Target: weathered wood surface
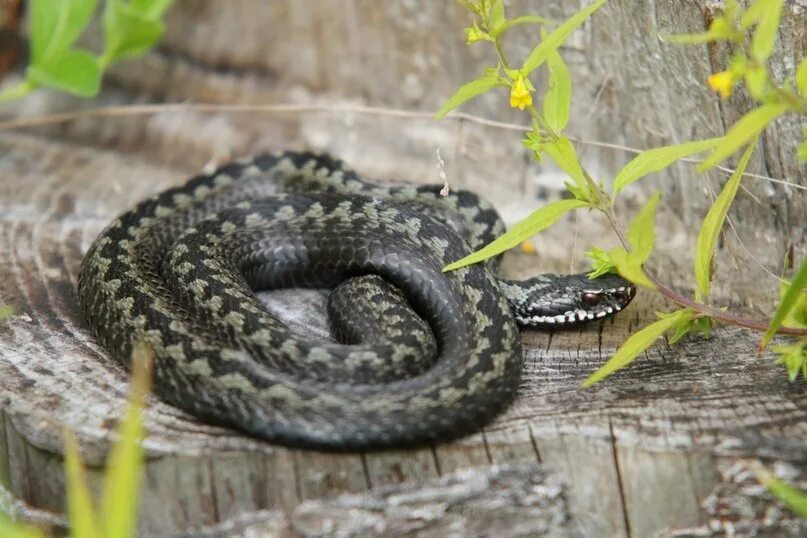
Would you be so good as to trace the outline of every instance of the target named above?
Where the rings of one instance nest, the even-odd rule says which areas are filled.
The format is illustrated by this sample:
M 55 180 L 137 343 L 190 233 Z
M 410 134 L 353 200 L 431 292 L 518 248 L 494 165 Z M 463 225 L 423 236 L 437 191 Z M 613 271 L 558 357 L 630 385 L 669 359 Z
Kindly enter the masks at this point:
M 327 533 L 327 528 L 301 525 L 300 514 L 333 515 L 336 525 L 352 525 L 342 510 L 355 492 L 383 507 L 387 487 L 406 493 L 469 466 L 478 472 L 457 475 L 462 483 L 490 475 L 489 465 L 538 463 L 558 473 L 568 516 L 562 531 L 572 535 L 647 536 L 672 528 L 713 529 L 718 519 L 754 526 L 775 506 L 763 492 L 757 504 L 742 490 L 728 493 L 739 461 L 759 458 L 798 481 L 807 473 L 807 386 L 788 383 L 770 353 L 756 355 L 753 335 L 720 327 L 709 341 L 698 338 L 650 350 L 636 365 L 589 391 L 580 391 L 579 382 L 604 361 L 629 332 L 650 321 L 662 304 L 644 292 L 620 319 L 573 332 L 525 333 L 525 374 L 518 402 L 483 432 L 454 443 L 419 450 L 337 455 L 280 448 L 200 423 L 155 400 L 149 410 L 142 532 L 154 536 L 215 526 L 249 512 L 269 510 L 266 524 L 288 533 Z M 511 222 L 539 203 L 559 196 L 560 178 L 523 158 L 517 133 L 483 129 L 470 123 L 346 114 L 311 113 L 279 116 L 184 113 L 131 118 L 87 119 L 53 129 L 0 134 L 0 303 L 14 304 L 18 313 L 0 328 L 0 484 L 28 506 L 54 514 L 62 510 L 61 427 L 76 429 L 96 487 L 115 421 L 124 404 L 127 374 L 95 344 L 78 311 L 74 290 L 77 267 L 92 239 L 111 218 L 140 198 L 177 183 L 209 161 L 271 148 L 306 147 L 331 150 L 371 176 L 435 183 L 434 150 L 440 146 L 452 184 L 472 187 L 494 200 Z M 482 65 L 477 52 L 459 42 L 462 19 L 452 2 L 284 2 L 186 0 L 178 2 L 169 20 L 169 34 L 158 52 L 115 71 L 101 100 L 106 103 L 188 99 L 214 102 L 345 101 L 430 110 Z M 719 104 L 701 85 L 712 66 L 702 50 L 681 49 L 658 42 L 655 29 L 701 29 L 704 15 L 698 2 L 612 2 L 564 51 L 579 82 L 573 133 L 642 147 L 715 134 L 748 103 Z M 745 244 L 775 274 L 783 251 L 805 254 L 805 191 L 750 178 L 734 222 Z M 704 184 L 684 165 L 654 184 L 664 187 L 668 206 L 661 216 L 658 267 L 673 281 L 690 281 L 686 255 L 694 238 L 684 233 L 702 218 L 705 206 Z M 583 267 L 582 250 L 605 235 L 605 223 L 583 214 L 566 219 L 537 242 L 542 257 L 514 256 L 506 261 L 510 275 Z M 776 283 L 752 263 L 745 265 L 730 233 L 720 259 L 728 285 L 717 290 L 733 306 L 767 308 Z M 785 122 L 766 133 L 765 152 L 754 170 L 805 185 L 807 178 L 791 156 L 798 127 Z M 777 60 L 782 66 L 805 54 L 803 2 L 790 2 Z M 266 298 L 305 330 L 319 330 L 320 294 L 305 294 L 302 302 L 280 292 Z M 5 110 L 14 115 L 30 115 L 88 105 L 43 92 Z M 512 2 L 511 9 L 560 15 L 577 9 L 576 3 Z M 586 154 L 603 174 L 625 161 L 625 155 L 599 150 Z M 501 103 L 491 96 L 471 106 L 471 110 L 500 118 Z M 783 513 L 774 531 L 798 533 L 800 527 Z M 735 507 L 721 515 L 721 495 L 734 495 Z M 371 517 L 395 518 L 377 507 Z M 512 51 L 526 50 L 527 36 Z

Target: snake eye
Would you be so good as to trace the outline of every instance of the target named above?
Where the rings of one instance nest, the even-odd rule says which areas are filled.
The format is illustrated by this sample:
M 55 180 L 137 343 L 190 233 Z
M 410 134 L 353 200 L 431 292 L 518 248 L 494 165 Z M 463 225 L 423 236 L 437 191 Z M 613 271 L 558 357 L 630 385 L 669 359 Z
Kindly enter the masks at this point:
M 592 307 L 598 305 L 601 299 L 600 294 L 592 292 L 585 292 L 582 297 L 582 301 L 588 306 Z

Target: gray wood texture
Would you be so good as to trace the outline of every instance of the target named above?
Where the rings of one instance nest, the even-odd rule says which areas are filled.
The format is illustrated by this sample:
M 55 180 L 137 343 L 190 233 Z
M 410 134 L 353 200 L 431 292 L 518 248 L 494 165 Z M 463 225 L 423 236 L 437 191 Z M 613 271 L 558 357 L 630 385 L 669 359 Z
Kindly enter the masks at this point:
M 788 382 L 771 353 L 756 354 L 756 335 L 720 326 L 709 340 L 695 337 L 671 347 L 662 341 L 630 368 L 586 392 L 578 386 L 635 329 L 652 321 L 654 311 L 670 307 L 644 291 L 619 319 L 570 332 L 525 332 L 525 374 L 517 403 L 482 432 L 453 443 L 413 450 L 355 454 L 330 454 L 277 447 L 201 423 L 154 399 L 147 413 L 147 460 L 140 533 L 151 536 L 201 532 L 250 536 L 406 533 L 465 535 L 505 532 L 495 507 L 510 509 L 514 535 L 525 512 L 530 512 L 521 535 L 642 536 L 727 532 L 728 525 L 772 535 L 797 535 L 806 529 L 754 484 L 747 462 L 759 460 L 796 483 L 807 484 L 807 386 Z M 62 427 L 76 429 L 96 489 L 127 390 L 127 373 L 98 347 L 78 311 L 74 289 L 80 257 L 103 226 L 137 200 L 182 180 L 207 164 L 261 150 L 305 147 L 331 151 L 371 177 L 420 182 L 438 182 L 435 153 L 439 146 L 451 185 L 473 188 L 493 200 L 510 223 L 560 193 L 561 179 L 549 165 L 530 162 L 516 133 L 463 121 L 339 112 L 273 114 L 185 111 L 121 118 L 87 118 L 55 127 L 0 132 L 0 302 L 14 305 L 17 313 L 0 326 L 0 503 L 39 520 L 58 521 L 63 508 Z M 430 112 L 460 83 L 476 76 L 491 58 L 480 46 L 465 47 L 461 29 L 468 19 L 454 2 L 309 0 L 289 2 L 180 0 L 169 14 L 167 38 L 153 54 L 113 69 L 100 99 L 88 103 L 43 91 L 2 110 L 20 117 L 108 104 L 156 102 L 364 104 Z M 722 103 L 704 88 L 707 74 L 725 64 L 727 52 L 719 48 L 673 46 L 658 38 L 663 32 L 702 30 L 716 3 L 613 0 L 562 49 L 575 81 L 575 104 L 570 132 L 580 137 L 643 148 L 718 134 L 752 104 L 742 93 Z M 750 171 L 795 183 L 800 188 L 749 177 L 730 217 L 738 233 L 728 232 L 721 246 L 716 298 L 734 309 L 761 316 L 772 308 L 778 285 L 747 252 L 776 275 L 787 252 L 802 260 L 807 252 L 807 174 L 793 157 L 802 124 L 784 119 L 768 130 Z M 684 163 L 627 192 L 621 209 L 634 211 L 654 187 L 665 193 L 653 266 L 668 281 L 690 287 L 694 232 L 724 174 L 699 175 Z M 506 271 L 515 277 L 550 270 L 583 270 L 585 248 L 613 242 L 602 219 L 583 214 L 568 217 L 535 241 L 540 255 L 513 254 L 506 261 Z M 789 0 L 773 64 L 777 74 L 792 67 L 807 50 L 805 3 Z M 321 294 L 268 293 L 265 300 L 300 330 L 321 331 Z M 623 151 L 582 144 L 580 149 L 596 174 L 606 179 L 631 156 Z M 560 19 L 581 7 L 581 2 L 508 1 L 511 13 L 537 13 Z M 466 110 L 498 120 L 518 121 L 501 93 L 472 102 Z M 535 38 L 521 30 L 507 50 L 516 58 L 527 53 Z M 434 516 L 421 528 L 403 523 Z M 489 494 L 473 488 L 491 483 Z M 538 491 L 525 501 L 525 488 Z

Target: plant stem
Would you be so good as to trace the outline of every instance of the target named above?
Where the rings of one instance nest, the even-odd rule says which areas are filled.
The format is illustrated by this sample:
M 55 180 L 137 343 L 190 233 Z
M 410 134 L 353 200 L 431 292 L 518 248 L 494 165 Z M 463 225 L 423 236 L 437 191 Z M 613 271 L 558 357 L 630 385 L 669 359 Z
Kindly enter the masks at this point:
M 494 41 L 495 45 L 500 61 L 505 69 L 511 69 L 510 65 L 502 47 L 501 40 L 497 37 Z
M 663 284 L 656 277 L 646 272 L 655 285 L 657 290 L 664 296 L 680 305 L 691 308 L 702 314 L 723 322 L 758 331 L 763 332 L 768 329 L 768 324 L 736 315 L 703 303 L 698 302 L 680 294 Z M 791 327 L 780 327 L 776 334 L 800 336 L 807 336 L 807 329 L 803 329 Z
M 704 303 L 693 300 L 677 292 L 664 284 L 646 270 L 644 271 L 654 284 L 660 294 L 678 304 L 692 309 L 699 313 L 720 321 L 761 332 L 768 330 L 768 324 L 739 316 Z M 615 212 L 612 207 L 604 212 L 617 236 L 626 250 L 630 252 L 631 248 L 617 219 Z M 800 336 L 807 336 L 807 329 L 788 327 L 780 327 L 776 334 Z

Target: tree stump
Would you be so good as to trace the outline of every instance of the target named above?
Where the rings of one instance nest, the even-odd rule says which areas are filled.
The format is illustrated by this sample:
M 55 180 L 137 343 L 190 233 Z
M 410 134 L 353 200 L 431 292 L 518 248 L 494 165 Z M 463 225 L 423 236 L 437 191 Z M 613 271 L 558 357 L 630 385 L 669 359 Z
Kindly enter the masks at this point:
M 140 530 L 143 535 L 415 535 L 504 533 L 508 522 L 522 535 L 620 536 L 685 535 L 729 529 L 798 535 L 806 527 L 754 482 L 751 463 L 758 460 L 795 484 L 807 485 L 807 384 L 790 383 L 770 352 L 756 354 L 757 334 L 720 326 L 709 339 L 694 336 L 670 347 L 663 340 L 627 369 L 586 391 L 579 383 L 606 360 L 630 333 L 654 320 L 654 312 L 672 307 L 645 291 L 617 319 L 570 331 L 524 332 L 524 376 L 517 402 L 485 430 L 453 443 L 412 450 L 340 454 L 287 449 L 204 424 L 155 399 L 150 399 Z M 99 231 L 116 215 L 144 197 L 178 183 L 209 163 L 268 149 L 308 148 L 331 151 L 371 178 L 438 183 L 435 153 L 439 147 L 452 186 L 469 187 L 494 201 L 511 224 L 542 203 L 560 196 L 563 179 L 547 165 L 530 162 L 516 133 L 463 120 L 436 121 L 417 115 L 379 115 L 341 109 L 276 114 L 173 111 L 126 117 L 87 117 L 56 126 L 0 132 L 0 304 L 14 305 L 15 314 L 0 325 L 0 506 L 59 525 L 64 508 L 62 428 L 76 430 L 95 492 L 127 391 L 128 374 L 98 347 L 77 306 L 74 279 L 82 256 Z M 419 1 L 288 2 L 179 0 L 169 13 L 167 38 L 153 54 L 113 69 L 98 100 L 80 101 L 43 91 L 4 108 L 7 115 L 19 117 L 112 104 L 187 100 L 214 103 L 366 104 L 430 112 L 461 83 L 476 76 L 489 58 L 461 43 L 464 16 L 456 4 Z M 725 51 L 665 44 L 658 32 L 701 31 L 708 20 L 711 2 L 610 2 L 563 48 L 576 88 L 571 132 L 642 148 L 715 135 L 751 105 L 742 95 L 722 103 L 704 89 L 703 80 L 724 60 Z M 757 265 L 745 261 L 744 245 L 775 275 L 786 251 L 804 259 L 807 174 L 793 156 L 801 125 L 784 119 L 769 130 L 752 170 L 796 186 L 749 178 L 732 214 L 737 235 L 727 234 L 720 252 L 716 301 L 757 316 L 770 311 L 778 284 Z M 665 208 L 659 215 L 659 251 L 652 262 L 665 280 L 691 287 L 691 254 L 695 232 L 709 202 L 703 190 L 726 177 L 718 172 L 699 178 L 683 163 L 636 189 L 624 208 L 635 210 L 653 186 L 664 191 Z M 535 241 L 540 255 L 508 254 L 504 268 L 510 276 L 585 269 L 584 251 L 589 245 L 607 246 L 607 222 L 583 213 L 569 216 Z M 286 291 L 265 294 L 265 301 L 302 331 L 322 331 L 322 293 Z M 792 66 L 805 52 L 805 5 L 799 0 L 787 4 L 774 66 Z M 631 155 L 584 144 L 593 169 L 605 178 Z M 580 7 L 566 2 L 508 3 L 508 10 L 563 18 Z M 470 111 L 501 120 L 506 96 L 493 94 L 471 104 Z M 512 54 L 527 51 L 535 35 L 517 34 Z

